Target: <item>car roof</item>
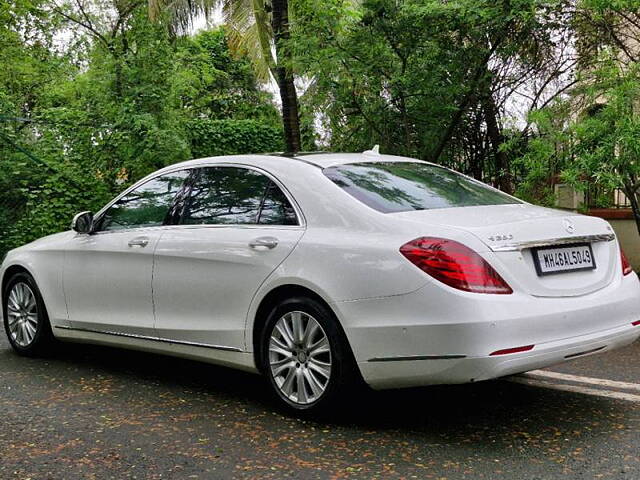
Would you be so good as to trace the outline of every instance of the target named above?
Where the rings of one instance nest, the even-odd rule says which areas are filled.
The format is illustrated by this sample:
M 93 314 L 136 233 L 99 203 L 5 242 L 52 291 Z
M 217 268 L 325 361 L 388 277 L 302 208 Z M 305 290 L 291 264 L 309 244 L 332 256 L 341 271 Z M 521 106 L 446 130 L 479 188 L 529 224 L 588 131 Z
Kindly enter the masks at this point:
M 381 154 L 371 151 L 367 151 L 360 153 L 332 153 L 324 152 L 302 153 L 291 156 L 289 158 L 299 159 L 317 166 L 323 168 L 339 165 L 358 163 L 381 162 L 421 162 L 423 161 L 399 156 Z
M 411 162 L 430 163 L 425 161 L 410 158 L 391 155 L 380 154 L 374 151 L 367 151 L 360 153 L 339 153 L 317 152 L 302 152 L 294 154 L 277 152 L 279 153 L 234 155 L 200 158 L 172 165 L 171 167 L 182 166 L 186 167 L 206 164 L 211 163 L 237 163 L 252 164 L 258 166 L 269 160 L 288 161 L 302 163 L 320 168 L 325 168 L 340 165 L 358 163 L 383 162 Z

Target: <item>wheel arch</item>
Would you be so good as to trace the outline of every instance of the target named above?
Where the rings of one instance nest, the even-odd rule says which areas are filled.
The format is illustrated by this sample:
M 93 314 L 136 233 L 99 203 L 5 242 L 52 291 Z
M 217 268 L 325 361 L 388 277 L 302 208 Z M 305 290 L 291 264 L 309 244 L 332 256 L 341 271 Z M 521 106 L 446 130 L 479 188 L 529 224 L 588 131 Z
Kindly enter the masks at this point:
M 4 272 L 2 278 L 1 291 L 3 295 L 7 284 L 11 278 L 18 273 L 25 273 L 29 275 L 35 279 L 34 275 L 28 268 L 21 264 L 14 264 L 7 267 Z
M 21 264 L 13 264 L 5 268 L 3 273 L 0 288 L 0 298 L 2 301 L 0 304 L 0 311 L 4 317 L 5 314 L 4 309 L 4 302 L 5 290 L 8 283 L 11 278 L 15 275 L 19 273 L 25 273 L 29 275 L 37 282 L 32 272 L 28 268 Z
M 267 315 L 276 304 L 285 299 L 297 296 L 302 296 L 310 298 L 316 301 L 325 307 L 333 316 L 351 355 L 354 359 L 351 346 L 342 324 L 336 312 L 325 298 L 312 289 L 308 287 L 293 283 L 287 283 L 273 288 L 265 295 L 262 298 L 253 316 L 253 324 L 251 327 L 251 344 L 253 351 L 253 355 L 256 367 L 260 370 L 261 366 L 260 357 L 261 353 L 260 334 L 267 319 Z

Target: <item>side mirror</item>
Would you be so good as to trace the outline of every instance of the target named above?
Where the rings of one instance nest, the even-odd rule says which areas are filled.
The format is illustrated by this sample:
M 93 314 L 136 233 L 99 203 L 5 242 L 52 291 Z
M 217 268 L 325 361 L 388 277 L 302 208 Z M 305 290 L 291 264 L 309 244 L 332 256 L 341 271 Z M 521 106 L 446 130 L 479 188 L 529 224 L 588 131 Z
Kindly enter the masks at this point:
M 89 211 L 85 211 L 77 214 L 74 217 L 71 224 L 71 229 L 79 233 L 86 234 L 91 232 L 93 224 L 93 213 Z

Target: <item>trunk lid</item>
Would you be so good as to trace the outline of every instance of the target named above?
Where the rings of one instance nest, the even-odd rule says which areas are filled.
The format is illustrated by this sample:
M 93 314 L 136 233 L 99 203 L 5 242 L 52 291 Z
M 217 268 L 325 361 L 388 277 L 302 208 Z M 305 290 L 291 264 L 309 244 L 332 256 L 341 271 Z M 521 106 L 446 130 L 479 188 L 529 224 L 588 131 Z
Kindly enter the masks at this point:
M 393 214 L 399 218 L 430 224 L 437 224 L 466 231 L 474 235 L 488 247 L 485 257 L 513 287 L 519 286 L 531 295 L 551 297 L 576 296 L 587 294 L 605 287 L 613 280 L 619 258 L 615 237 L 608 223 L 598 218 L 524 204 L 466 207 L 402 212 Z M 577 243 L 587 243 L 591 245 L 596 269 L 539 275 L 534 262 L 534 248 L 561 247 Z

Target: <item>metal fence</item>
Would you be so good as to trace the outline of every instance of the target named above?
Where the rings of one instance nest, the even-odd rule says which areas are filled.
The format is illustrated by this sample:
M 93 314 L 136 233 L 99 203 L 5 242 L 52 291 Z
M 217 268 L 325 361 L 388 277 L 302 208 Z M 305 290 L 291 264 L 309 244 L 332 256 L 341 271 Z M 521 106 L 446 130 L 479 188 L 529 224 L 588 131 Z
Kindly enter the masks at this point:
M 631 208 L 631 203 L 628 197 L 624 193 L 622 189 L 616 189 L 614 192 L 614 201 L 613 208 Z
M 627 209 L 631 208 L 631 204 L 628 198 L 625 194 L 623 190 L 619 188 L 612 191 L 605 191 L 592 185 L 585 193 L 585 205 L 591 208 L 606 208 Z

